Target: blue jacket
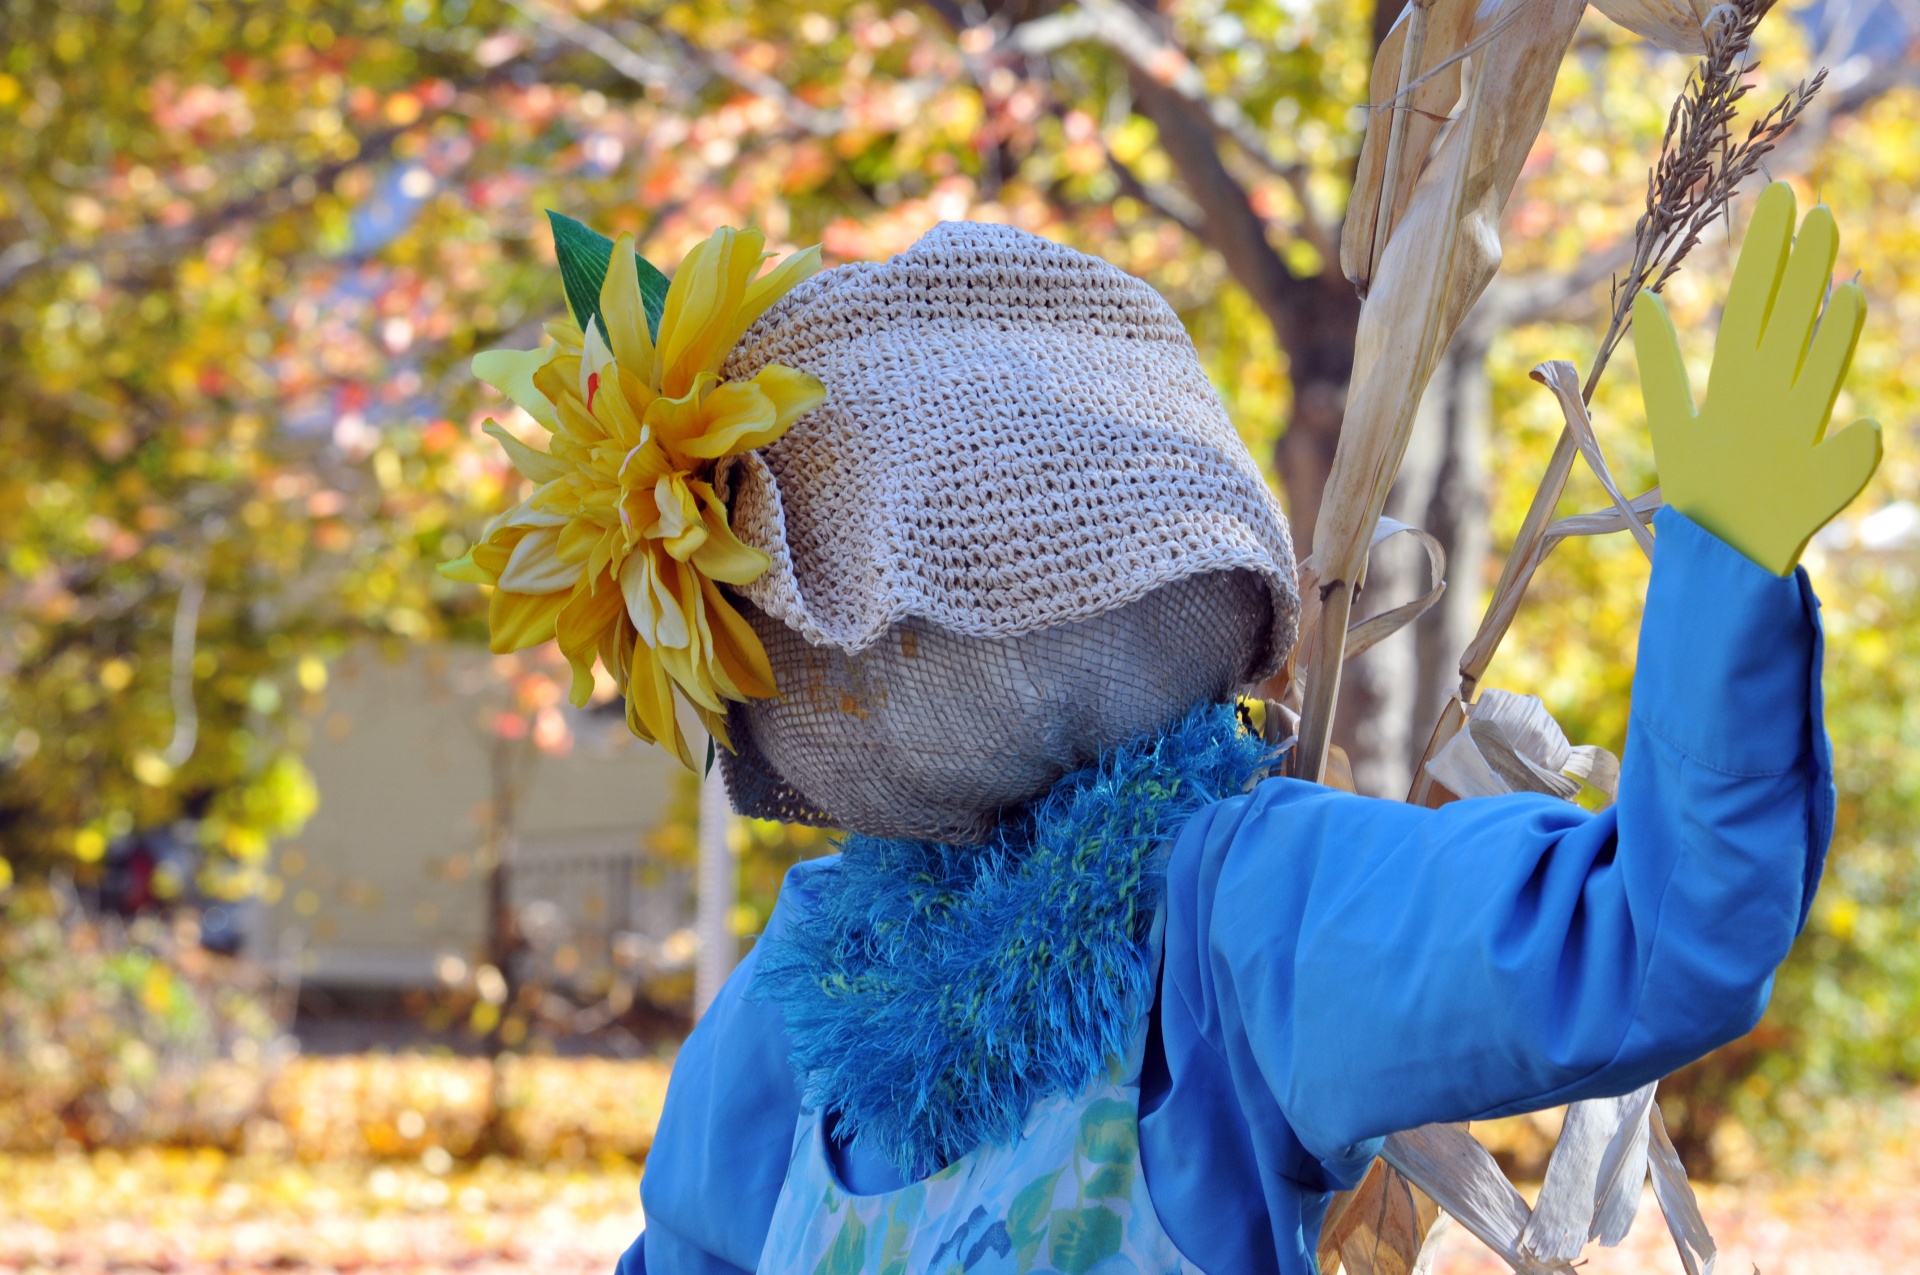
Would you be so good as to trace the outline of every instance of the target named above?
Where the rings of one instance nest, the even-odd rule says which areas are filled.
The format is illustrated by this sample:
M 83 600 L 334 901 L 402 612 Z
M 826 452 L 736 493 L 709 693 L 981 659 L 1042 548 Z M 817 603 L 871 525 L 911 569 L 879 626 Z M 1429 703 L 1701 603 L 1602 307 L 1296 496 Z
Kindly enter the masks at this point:
M 1181 832 L 1170 855 L 1165 961 L 1142 1093 L 1141 1154 L 1153 1203 L 1171 1239 L 1203 1271 L 1308 1273 L 1330 1192 L 1355 1183 L 1385 1134 L 1431 1122 L 1489 1118 L 1638 1088 L 1751 1029 L 1766 1005 L 1773 973 L 1804 923 L 1832 830 L 1833 792 L 1820 698 L 1818 605 L 1803 572 L 1776 578 L 1671 509 L 1660 514 L 1618 802 L 1598 815 L 1534 794 L 1460 801 L 1434 811 L 1279 778 L 1201 812 Z M 777 1007 L 743 997 L 756 964 L 750 954 L 681 1050 L 642 1188 L 648 1228 L 621 1262 L 620 1275 L 690 1275 L 754 1269 L 785 1171 L 800 1104 Z M 886 1163 L 848 1150 L 842 1174 L 863 1194 L 901 1185 Z M 790 874 L 768 935 L 806 903 L 809 864 Z

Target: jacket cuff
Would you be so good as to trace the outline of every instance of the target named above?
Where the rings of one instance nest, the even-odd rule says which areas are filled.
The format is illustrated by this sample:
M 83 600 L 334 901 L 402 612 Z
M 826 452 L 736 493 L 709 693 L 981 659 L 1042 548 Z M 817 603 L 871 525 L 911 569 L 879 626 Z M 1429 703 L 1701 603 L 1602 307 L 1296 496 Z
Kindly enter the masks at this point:
M 1809 726 L 1818 722 L 1818 604 L 1802 570 L 1781 578 L 1761 567 L 1682 514 L 1668 507 L 1656 515 L 1657 546 L 1641 629 L 1633 701 L 1634 718 L 1697 764 L 1735 777 L 1781 774 L 1805 763 L 1810 752 Z
M 1784 578 L 1766 570 L 1670 506 L 1655 515 L 1656 551 L 1641 629 L 1632 708 L 1633 727 L 1658 736 L 1697 765 L 1731 776 L 1764 776 L 1804 770 L 1808 783 L 1808 859 L 1801 920 L 1803 926 L 1832 833 L 1835 801 L 1830 744 L 1825 727 L 1821 682 L 1824 648 L 1818 601 L 1803 567 Z

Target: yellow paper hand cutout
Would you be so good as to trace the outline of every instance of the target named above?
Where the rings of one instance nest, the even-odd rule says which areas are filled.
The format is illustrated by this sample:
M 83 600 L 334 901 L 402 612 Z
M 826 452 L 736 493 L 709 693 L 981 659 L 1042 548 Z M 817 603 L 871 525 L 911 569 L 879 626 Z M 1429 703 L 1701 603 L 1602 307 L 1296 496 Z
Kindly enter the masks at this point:
M 1634 298 L 1633 327 L 1643 395 L 1665 501 L 1762 566 L 1782 576 L 1791 573 L 1809 539 L 1859 493 L 1879 463 L 1882 441 L 1877 423 L 1863 419 L 1825 438 L 1835 399 L 1850 365 L 1865 315 L 1864 294 L 1854 283 L 1828 290 L 1839 241 L 1834 219 L 1824 204 L 1811 210 L 1794 238 L 1795 199 L 1788 185 L 1776 182 L 1763 193 L 1749 227 L 1726 302 L 1704 405 L 1697 411 L 1671 319 L 1658 295 L 1643 291 Z

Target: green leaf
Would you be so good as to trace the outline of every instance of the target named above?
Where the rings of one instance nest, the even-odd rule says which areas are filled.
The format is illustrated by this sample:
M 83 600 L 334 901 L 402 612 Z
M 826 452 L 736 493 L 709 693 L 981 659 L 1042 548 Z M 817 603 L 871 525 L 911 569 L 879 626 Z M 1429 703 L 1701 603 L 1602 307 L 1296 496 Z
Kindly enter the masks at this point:
M 1083 1275 L 1097 1264 L 1118 1253 L 1122 1242 L 1123 1226 L 1121 1216 L 1111 1209 L 1102 1206 L 1070 1210 L 1057 1210 L 1052 1214 L 1049 1232 L 1049 1256 L 1055 1267 L 1066 1275 Z
M 1013 1198 L 1006 1219 L 1009 1232 L 1017 1246 L 1037 1238 L 1044 1230 L 1057 1182 L 1065 1170 L 1057 1170 L 1030 1183 Z
M 904 1275 L 909 1257 L 907 1249 L 912 1233 L 909 1227 L 901 1222 L 895 1221 L 890 1224 L 885 1236 L 879 1261 L 880 1265 L 879 1275 Z
M 1125 1162 L 1108 1163 L 1088 1180 L 1083 1189 L 1085 1198 L 1096 1199 L 1125 1198 L 1130 1192 L 1134 1175 L 1134 1166 L 1130 1160 Z
M 1099 1163 L 1131 1162 L 1137 1152 L 1138 1140 L 1135 1112 L 1131 1104 L 1115 1099 L 1102 1099 L 1088 1105 L 1082 1117 L 1079 1138 L 1079 1151 L 1085 1159 Z
M 569 216 L 548 210 L 563 286 L 574 317 L 584 331 L 590 319 L 600 318 L 599 296 L 611 259 L 614 241 Z M 656 339 L 670 282 L 657 268 L 636 253 L 634 258 L 651 339 Z
M 867 1243 L 866 1227 L 855 1211 L 849 1210 L 841 1228 L 832 1245 L 815 1267 L 814 1275 L 860 1275 L 864 1268 Z

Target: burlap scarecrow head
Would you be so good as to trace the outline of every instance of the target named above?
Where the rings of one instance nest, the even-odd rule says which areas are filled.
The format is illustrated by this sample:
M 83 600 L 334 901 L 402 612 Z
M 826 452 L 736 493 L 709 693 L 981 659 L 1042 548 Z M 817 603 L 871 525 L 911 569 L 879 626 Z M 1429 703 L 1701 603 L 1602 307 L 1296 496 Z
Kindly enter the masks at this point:
M 729 792 L 740 813 L 894 836 L 967 843 L 1109 746 L 1167 725 L 1200 701 L 1217 700 L 1274 672 L 1295 638 L 1298 608 L 1292 548 L 1283 515 L 1225 414 L 1175 313 L 1151 287 L 1104 262 L 1006 226 L 944 222 L 888 263 L 846 265 L 804 281 L 753 323 L 720 372 L 730 382 L 779 364 L 819 377 L 826 398 L 767 448 L 723 460 L 717 477 L 738 539 L 770 555 L 772 567 L 736 592 L 771 661 L 779 696 L 729 704 L 727 724 L 737 752 L 721 756 Z

